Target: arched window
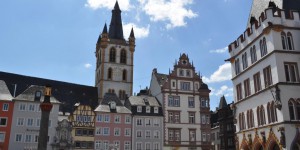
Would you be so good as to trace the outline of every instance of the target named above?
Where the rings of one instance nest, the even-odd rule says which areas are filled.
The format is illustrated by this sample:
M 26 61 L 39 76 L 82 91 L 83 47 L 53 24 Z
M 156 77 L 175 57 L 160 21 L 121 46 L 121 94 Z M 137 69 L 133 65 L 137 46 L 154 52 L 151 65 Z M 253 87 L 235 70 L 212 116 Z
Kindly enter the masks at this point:
M 272 122 L 271 115 L 271 110 L 272 112 L 271 107 L 270 101 L 269 103 L 268 101 L 267 107 L 268 121 L 268 123 L 271 123 Z
M 110 56 L 109 59 L 110 62 L 115 62 L 116 60 L 116 51 L 113 47 L 112 49 L 111 47 L 109 55 Z
M 296 103 L 296 109 L 295 112 L 296 110 L 297 120 L 300 120 L 300 102 L 299 99 Z
M 235 61 L 235 72 L 237 76 L 240 72 L 240 66 L 238 57 Z
M 260 111 L 259 105 L 257 108 L 257 116 L 258 126 L 262 125 L 261 124 Z
M 126 64 L 126 59 L 127 59 L 126 55 L 126 51 L 123 49 L 122 51 L 121 49 L 120 58 L 120 63 L 122 63 Z
M 113 71 L 112 68 L 109 68 L 108 71 L 108 79 L 112 80 Z
M 127 70 L 124 69 L 122 75 L 122 80 L 125 81 L 127 80 Z
M 121 100 L 125 100 L 126 98 L 126 92 L 123 90 L 119 90 L 119 99 Z
M 240 113 L 239 118 L 240 131 L 241 130 L 242 130 L 246 129 L 245 118 L 244 113 Z
M 286 44 L 286 35 L 283 31 L 281 34 L 282 47 L 283 49 L 287 49 Z
M 266 41 L 265 37 L 261 40 L 260 41 L 260 45 L 261 57 L 265 56 L 267 53 L 267 48 Z
M 263 106 L 262 105 L 260 109 L 260 113 L 261 117 L 260 115 L 261 121 L 261 123 L 262 125 L 266 124 L 265 111 Z
M 108 89 L 108 93 L 115 93 L 115 90 L 113 89 Z
M 292 35 L 289 31 L 287 34 L 287 45 L 289 50 L 293 50 L 294 48 Z
M 271 110 L 270 108 L 271 112 L 271 122 L 276 122 L 277 120 L 277 114 L 276 110 L 275 103 L 273 100 L 270 106 Z
M 251 62 L 252 64 L 257 61 L 256 49 L 255 44 L 252 49 L 252 47 L 250 48 Z
M 254 119 L 253 110 L 251 108 L 250 113 L 250 128 L 253 128 L 254 126 Z
M 294 107 L 294 100 L 292 99 L 290 99 L 288 103 L 289 107 L 289 110 L 290 120 L 295 120 L 295 116 Z

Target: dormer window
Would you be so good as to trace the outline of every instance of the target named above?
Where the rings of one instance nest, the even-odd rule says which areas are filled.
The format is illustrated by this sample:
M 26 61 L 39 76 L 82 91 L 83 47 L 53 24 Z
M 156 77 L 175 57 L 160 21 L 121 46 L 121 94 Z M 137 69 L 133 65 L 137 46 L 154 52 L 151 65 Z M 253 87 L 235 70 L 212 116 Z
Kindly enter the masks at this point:
M 116 104 L 113 100 L 111 103 L 110 101 L 110 109 L 116 109 Z
M 142 112 L 142 106 L 137 106 L 137 112 Z
M 150 106 L 147 106 L 146 109 L 146 113 L 150 113 L 151 111 L 151 110 Z
M 143 98 L 145 104 L 148 105 L 149 105 L 149 102 L 147 98 Z
M 36 90 L 35 95 L 34 101 L 40 101 L 41 95 L 41 91 L 37 91 Z
M 154 107 L 154 113 L 158 113 L 158 107 Z

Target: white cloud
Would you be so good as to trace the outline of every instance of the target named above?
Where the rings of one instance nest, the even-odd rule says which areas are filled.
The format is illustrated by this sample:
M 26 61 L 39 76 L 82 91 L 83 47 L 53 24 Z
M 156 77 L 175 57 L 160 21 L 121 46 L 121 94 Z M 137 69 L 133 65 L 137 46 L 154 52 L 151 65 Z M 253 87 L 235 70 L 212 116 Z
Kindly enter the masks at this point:
M 150 16 L 150 20 L 155 22 L 158 21 L 166 21 L 168 22 L 166 26 L 167 30 L 175 27 L 185 26 L 186 25 L 185 18 L 193 18 L 197 16 L 198 15 L 191 10 L 191 9 L 185 7 L 188 5 L 192 4 L 194 0 L 139 0 L 141 6 L 143 11 L 148 15 Z
M 228 51 L 228 47 L 224 47 L 224 48 L 213 50 L 208 51 L 211 53 L 224 53 Z
M 205 76 L 202 78 L 204 82 L 208 83 L 219 82 L 230 80 L 232 78 L 231 73 L 231 65 L 230 63 L 226 63 L 224 64 L 220 66 L 219 66 L 218 70 L 213 73 L 209 78 L 205 77 Z
M 127 38 L 129 37 L 132 26 L 133 27 L 135 38 L 144 38 L 148 36 L 150 31 L 150 25 L 147 25 L 147 27 L 140 27 L 133 23 L 127 23 L 129 24 L 125 24 L 123 25 L 124 37 Z
M 84 67 L 87 68 L 87 69 L 92 67 L 93 66 L 89 63 L 84 64 Z
M 95 10 L 96 9 L 105 8 L 109 9 L 113 9 L 114 6 L 116 1 L 114 0 L 87 0 L 86 4 L 84 5 L 87 7 L 91 8 Z M 126 11 L 131 10 L 129 9 L 133 7 L 130 4 L 130 0 L 118 0 L 119 6 L 122 11 Z
M 221 89 L 217 89 L 217 90 L 213 88 L 210 88 L 211 92 L 210 95 L 214 95 L 215 96 L 220 97 L 224 95 L 225 97 L 232 96 L 233 96 L 233 88 L 231 87 L 226 86 L 228 85 L 224 85 L 219 88 Z

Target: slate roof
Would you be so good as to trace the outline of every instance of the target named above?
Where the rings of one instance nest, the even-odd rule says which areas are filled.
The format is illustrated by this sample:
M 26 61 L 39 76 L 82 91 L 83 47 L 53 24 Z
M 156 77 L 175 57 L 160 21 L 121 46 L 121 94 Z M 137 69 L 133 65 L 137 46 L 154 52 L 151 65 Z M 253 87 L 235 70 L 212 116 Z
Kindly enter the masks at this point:
M 249 16 L 247 24 L 248 28 L 250 25 L 250 20 L 251 16 L 253 16 L 258 20 L 259 17 L 262 12 L 264 12 L 264 10 L 268 8 L 270 0 L 253 0 L 252 5 Z M 288 14 L 290 10 L 300 10 L 300 0 L 272 0 L 277 6 L 278 8 L 283 9 L 285 10 L 285 14 Z
M 225 98 L 224 95 L 220 98 L 219 109 L 226 108 L 227 107 L 227 103 Z
M 36 91 L 40 91 L 42 94 L 41 99 L 40 97 L 40 101 L 41 103 L 44 99 L 44 92 L 45 86 L 32 85 L 29 87 L 22 93 L 15 98 L 14 99 L 14 100 L 23 101 L 34 101 L 35 99 L 35 95 Z M 51 96 L 50 98 L 50 102 L 53 103 L 60 103 L 55 97 Z
M 161 106 L 155 97 L 151 96 L 141 95 L 143 96 L 131 96 L 129 97 L 129 101 L 132 107 L 133 106 L 155 106 L 159 107 Z M 148 100 L 148 104 L 145 103 L 145 98 L 147 102 Z
M 11 101 L 13 97 L 12 96 L 9 90 L 8 89 L 7 85 L 6 84 L 3 80 L 0 80 L 0 100 L 6 100 Z
M 121 11 L 118 4 L 118 1 L 116 1 L 114 8 L 112 11 L 112 15 L 109 29 L 109 38 L 112 39 L 117 39 L 124 40 L 123 33 L 122 22 L 121 15 Z
M 37 85 L 44 86 L 49 83 L 52 87 L 52 94 L 55 98 L 61 102 L 60 109 L 60 111 L 64 112 L 68 112 L 72 113 L 74 110 L 74 104 L 78 102 L 80 102 L 80 104 L 90 105 L 94 110 L 98 104 L 98 101 L 97 88 L 92 86 L 81 85 L 77 84 L 64 82 L 60 81 L 34 77 L 4 72 L 0 72 L 0 80 L 4 80 L 6 83 L 9 90 L 13 95 L 15 87 L 16 84 L 16 97 L 32 85 Z
M 119 113 L 131 113 L 131 111 L 123 105 L 121 101 L 115 93 L 106 93 L 104 96 L 103 101 L 102 99 L 101 104 L 93 111 L 100 112 L 106 112 L 110 113 L 108 112 Z M 109 105 L 111 102 L 115 102 L 116 104 L 116 109 L 115 111 L 111 110 Z
M 162 86 L 163 85 L 167 82 L 167 75 L 166 74 L 156 73 L 155 73 L 158 83 L 158 84 Z

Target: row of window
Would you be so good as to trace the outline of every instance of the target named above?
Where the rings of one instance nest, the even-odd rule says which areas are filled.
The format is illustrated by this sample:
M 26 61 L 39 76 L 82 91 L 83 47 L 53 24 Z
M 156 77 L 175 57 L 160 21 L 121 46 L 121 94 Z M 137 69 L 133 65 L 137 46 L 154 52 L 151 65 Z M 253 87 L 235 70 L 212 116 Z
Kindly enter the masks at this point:
M 142 113 L 143 112 L 143 106 L 137 106 L 137 111 L 138 113 Z M 149 106 L 144 107 L 146 109 L 145 112 L 147 113 L 151 113 L 151 107 Z M 160 112 L 158 110 L 160 109 L 157 107 L 153 107 L 153 112 L 157 114 L 158 113 Z M 148 101 L 147 103 L 149 104 Z
M 92 117 L 93 116 L 81 115 L 77 115 L 76 117 L 76 121 L 79 122 L 93 122 Z
M 168 98 L 168 106 L 175 107 L 180 107 L 180 96 L 175 96 L 169 95 Z M 194 97 L 188 97 L 188 107 L 191 108 L 195 108 L 195 102 Z M 201 107 L 209 107 L 209 99 L 207 98 L 201 98 Z
M 251 95 L 250 79 L 248 77 L 245 81 L 244 79 L 244 97 L 242 94 L 242 84 L 240 83 L 236 85 L 236 96 L 238 101 Z M 265 68 L 264 67 L 263 71 L 265 87 L 266 88 L 273 84 L 272 81 L 271 67 L 269 66 Z M 253 75 L 254 89 L 254 94 L 262 89 L 261 86 L 260 72 L 258 72 Z
M 27 134 L 17 133 L 15 136 L 15 142 L 19 142 L 32 143 L 37 143 L 38 141 L 38 139 L 39 135 L 31 134 Z M 49 142 L 50 138 L 48 135 L 47 142 Z
M 147 141 L 143 147 L 143 143 L 139 142 L 137 142 L 136 145 L 136 150 L 153 150 L 151 149 L 156 150 L 160 150 L 160 143 L 157 142 L 153 143 L 153 148 L 151 148 L 151 143 L 148 142 Z
M 190 82 L 180 82 L 180 90 L 188 91 L 193 89 L 190 87 Z M 194 90 L 197 91 L 199 87 L 198 88 L 198 83 L 195 83 L 195 85 Z M 176 87 L 176 83 L 174 80 L 172 83 L 172 87 L 175 88 Z
M 180 111 L 168 111 L 168 122 L 171 123 L 181 123 L 180 116 Z M 196 122 L 195 117 L 196 119 L 195 114 L 195 112 L 189 112 L 188 117 L 190 125 L 191 124 L 195 124 Z M 209 115 L 201 115 L 201 123 L 204 124 L 210 124 L 210 120 Z
M 113 80 L 113 72 L 114 72 L 112 68 L 108 68 L 107 77 L 108 80 Z M 123 81 L 127 81 L 127 70 L 125 69 L 123 69 L 122 74 L 122 79 Z
M 92 141 L 75 141 L 75 148 L 78 149 L 93 149 L 94 147 L 94 142 Z
M 94 130 L 92 129 L 75 129 L 75 136 L 94 136 Z
M 259 43 L 260 45 L 260 51 L 261 57 L 265 56 L 268 52 L 267 50 L 267 46 L 265 37 L 262 38 L 264 39 L 261 39 Z M 251 62 L 252 64 L 256 62 L 257 60 L 256 48 L 255 45 L 250 48 L 250 52 Z M 248 61 L 247 52 L 244 52 L 242 55 L 242 65 L 244 71 L 247 67 L 248 69 Z M 240 63 L 239 59 L 238 57 L 235 61 L 235 72 L 237 76 L 240 72 L 241 74 Z
M 96 117 L 96 122 L 103 122 L 108 123 L 112 122 L 110 120 L 111 117 L 110 114 L 98 114 Z M 121 123 L 121 121 L 122 117 L 119 115 L 115 115 L 114 118 L 114 123 Z M 125 123 L 127 124 L 131 124 L 131 116 L 125 116 Z
M 181 137 L 181 129 L 168 129 L 168 140 L 171 141 L 180 141 Z M 190 129 L 189 132 L 189 141 L 192 142 L 196 142 L 196 130 L 192 129 Z M 202 132 L 201 139 L 202 137 L 202 141 L 210 141 L 210 134 L 208 133 Z
M 120 149 L 120 141 L 114 141 L 114 143 L 110 144 L 109 141 L 105 141 L 97 140 L 95 142 L 95 149 L 98 150 L 103 150 L 116 149 Z M 124 144 L 124 150 L 129 150 L 131 149 L 131 145 L 130 141 L 125 141 Z
M 35 126 L 36 127 L 40 127 L 41 119 L 39 118 L 33 119 L 35 118 L 26 118 L 28 119 L 24 118 L 17 118 L 17 124 L 15 125 L 20 126 L 24 126 L 24 125 L 28 126 L 33 127 Z M 50 119 L 49 122 L 48 127 L 51 127 L 52 122 Z
M 243 130 L 249 128 L 253 128 L 256 126 L 254 120 L 254 114 L 252 109 L 248 110 L 247 110 L 246 114 L 246 118 L 245 117 L 245 116 L 244 112 L 240 113 L 239 116 L 239 126 L 240 130 Z M 277 113 L 274 100 L 273 102 L 268 102 L 267 106 L 267 110 L 268 124 L 273 123 L 278 121 L 277 118 Z M 266 124 L 265 109 L 263 105 L 256 107 L 256 114 L 257 126 L 261 126 Z M 247 118 L 247 123 L 246 125 L 245 118 L 246 120 Z
M 154 119 L 150 118 L 136 118 L 136 126 L 141 126 L 152 127 L 150 126 L 159 127 L 160 125 L 160 119 L 158 118 L 152 118 Z
M 289 31 L 287 34 L 284 32 L 282 32 L 281 35 L 282 48 L 285 50 L 294 50 L 294 46 L 292 34 Z M 265 56 L 268 52 L 267 50 L 267 46 L 265 36 L 259 43 L 260 47 L 260 51 L 261 57 Z M 251 48 L 250 46 L 250 52 L 251 62 L 252 64 L 256 62 L 257 60 L 256 47 L 254 44 Z M 242 62 L 243 70 L 245 70 L 248 66 L 247 52 L 244 52 L 242 55 Z M 236 75 L 240 73 L 241 72 L 240 68 L 239 59 L 236 59 L 235 64 L 235 71 Z
M 40 104 L 32 104 L 28 103 L 30 104 L 23 103 L 19 103 L 19 108 L 18 106 L 20 112 L 21 111 L 27 111 L 36 112 L 40 112 L 41 111 L 40 108 Z
M 115 48 L 111 48 L 109 54 L 109 62 L 116 62 L 116 49 Z M 126 64 L 127 56 L 126 57 L 126 52 L 123 48 L 120 52 L 120 63 Z
M 191 77 L 191 71 L 190 70 L 186 70 L 180 69 L 179 72 L 179 76 L 181 76 L 184 77 L 182 76 Z
M 142 138 L 151 139 L 160 139 L 160 131 L 156 130 L 154 132 L 149 130 L 146 130 L 143 136 L 143 131 L 139 130 L 137 130 L 136 133 L 136 138 L 140 138 L 138 139 Z M 153 132 L 153 135 L 150 134 Z
M 297 63 L 291 62 L 287 62 L 289 63 L 284 63 L 284 68 L 285 72 L 286 82 L 299 82 L 299 75 Z M 272 78 L 271 67 L 269 66 L 263 69 L 263 73 L 265 88 L 266 88 L 273 84 L 272 82 Z M 254 89 L 254 94 L 262 89 L 261 85 L 260 72 L 258 72 L 253 75 Z M 245 80 L 244 81 L 244 97 L 247 97 L 251 95 L 250 81 L 249 78 Z M 237 99 L 237 100 L 241 100 L 243 98 L 242 91 L 242 87 L 241 83 L 236 85 Z
M 97 127 L 95 131 L 95 135 L 102 135 L 107 136 L 111 135 L 110 132 L 110 128 L 108 127 Z M 121 129 L 119 128 L 114 128 L 114 134 L 112 135 L 117 136 L 121 136 Z M 129 128 L 125 128 L 124 132 L 124 136 L 131 136 L 131 129 Z

